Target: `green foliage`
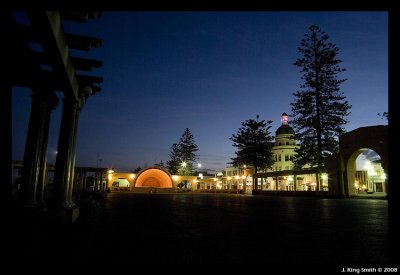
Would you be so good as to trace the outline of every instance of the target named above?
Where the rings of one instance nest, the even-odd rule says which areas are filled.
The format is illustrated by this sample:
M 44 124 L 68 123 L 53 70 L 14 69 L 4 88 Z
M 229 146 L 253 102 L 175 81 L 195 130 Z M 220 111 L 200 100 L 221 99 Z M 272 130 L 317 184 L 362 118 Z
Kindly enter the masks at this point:
M 337 58 L 339 50 L 335 44 L 328 42 L 328 35 L 324 32 L 316 25 L 312 25 L 302 40 L 298 49 L 302 57 L 298 58 L 294 64 L 301 69 L 303 83 L 300 85 L 300 89 L 294 93 L 295 101 L 291 103 L 292 109 L 292 125 L 296 132 L 296 137 L 300 142 L 300 147 L 297 151 L 297 155 L 294 161 L 297 168 L 301 167 L 306 164 L 321 167 L 324 156 L 332 154 L 338 150 L 338 137 L 345 132 L 344 125 L 348 122 L 345 117 L 350 114 L 349 109 L 351 108 L 344 95 L 340 90 L 340 85 L 347 79 L 339 79 L 337 75 L 346 70 L 338 65 L 343 61 Z
M 232 159 L 232 164 L 237 167 L 245 165 L 250 165 L 254 167 L 256 174 L 258 169 L 270 168 L 274 162 L 272 152 L 272 138 L 269 131 L 272 121 L 266 121 L 264 120 L 258 121 L 259 116 L 257 114 L 257 120 L 251 119 L 244 121 L 236 134 L 233 134 L 230 138 L 233 142 L 233 146 L 239 149 L 235 153 L 236 157 Z
M 190 130 L 186 128 L 180 139 L 179 143 L 174 143 L 171 148 L 170 156 L 170 160 L 167 161 L 167 168 L 171 174 L 188 175 L 192 175 L 193 173 L 194 163 L 198 156 L 195 154 L 198 150 L 198 146 L 195 144 L 193 135 Z

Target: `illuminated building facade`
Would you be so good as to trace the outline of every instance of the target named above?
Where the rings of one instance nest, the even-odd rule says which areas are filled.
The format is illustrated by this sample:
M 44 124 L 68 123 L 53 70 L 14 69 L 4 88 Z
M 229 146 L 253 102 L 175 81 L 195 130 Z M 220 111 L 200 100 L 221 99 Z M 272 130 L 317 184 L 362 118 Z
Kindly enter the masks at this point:
M 276 130 L 275 137 L 275 142 L 273 147 L 272 152 L 274 156 L 275 163 L 273 165 L 271 170 L 274 171 L 292 170 L 294 167 L 293 160 L 295 153 L 296 155 L 295 149 L 299 147 L 299 145 L 296 145 L 295 134 L 293 128 L 288 125 L 288 115 L 283 112 L 281 122 L 282 120 L 282 125 Z
M 282 124 L 276 131 L 275 141 L 272 150 L 275 160 L 271 168 L 266 171 L 261 171 L 255 176 L 253 168 L 248 166 L 239 167 L 227 166 L 224 172 L 217 173 L 213 176 L 201 173 L 197 176 L 191 176 L 171 175 L 162 168 L 155 167 L 146 169 L 137 174 L 131 173 L 116 173 L 112 171 L 108 176 L 108 187 L 113 191 L 160 192 L 185 192 L 189 191 L 200 192 L 225 193 L 274 194 L 283 193 L 292 196 L 302 195 L 311 196 L 322 196 L 326 195 L 344 197 L 350 197 L 358 195 L 361 191 L 368 194 L 376 193 L 387 194 L 387 150 L 387 126 L 372 126 L 359 128 L 344 134 L 339 139 L 339 153 L 331 155 L 325 159 L 325 166 L 319 170 L 315 167 L 309 167 L 305 166 L 300 169 L 294 169 L 293 159 L 299 146 L 296 142 L 294 130 L 289 126 L 287 114 L 283 113 L 282 118 Z M 360 173 L 356 171 L 355 160 L 367 147 L 381 155 L 381 163 L 370 163 L 370 167 L 364 168 L 367 170 Z M 253 191 L 253 179 L 257 177 L 257 183 Z M 144 176 L 139 181 L 140 175 Z
M 275 131 L 275 141 L 272 150 L 273 157 L 275 161 L 271 168 L 264 172 L 273 172 L 290 171 L 294 169 L 293 159 L 296 154 L 295 150 L 300 146 L 296 144 L 295 133 L 293 128 L 289 126 L 288 114 L 283 113 L 281 119 L 282 125 Z M 303 174 L 296 177 L 296 183 L 293 175 L 287 175 L 277 176 L 277 175 L 259 178 L 257 188 L 263 190 L 292 191 L 296 190 L 301 191 L 315 191 L 316 185 L 316 178 L 314 174 Z M 251 168 L 248 168 L 246 173 L 246 167 L 240 167 L 228 166 L 226 169 L 226 173 L 227 177 L 234 178 L 238 176 L 246 175 L 246 190 L 249 194 L 252 190 L 252 179 L 251 174 L 254 173 Z M 322 179 L 324 184 L 322 189 L 327 192 L 328 185 L 324 174 L 324 179 Z M 305 166 L 304 168 L 309 168 L 309 166 Z

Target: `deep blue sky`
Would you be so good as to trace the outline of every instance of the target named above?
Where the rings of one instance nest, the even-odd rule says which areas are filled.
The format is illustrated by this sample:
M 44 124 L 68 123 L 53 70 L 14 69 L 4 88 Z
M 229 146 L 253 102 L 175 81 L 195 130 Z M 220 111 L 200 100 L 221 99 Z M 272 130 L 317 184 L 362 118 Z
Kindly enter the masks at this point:
M 80 116 L 77 146 L 77 166 L 105 166 L 127 171 L 163 160 L 167 162 L 171 145 L 177 142 L 186 127 L 191 130 L 199 147 L 199 160 L 205 168 L 222 169 L 234 154 L 234 148 L 229 138 L 241 126 L 241 122 L 259 114 L 261 119 L 273 120 L 272 129 L 273 134 L 280 124 L 280 115 L 284 112 L 291 113 L 290 104 L 294 99 L 293 93 L 298 89 L 301 82 L 299 70 L 293 64 L 299 55 L 297 48 L 309 26 L 315 24 L 320 26 L 340 49 L 339 57 L 347 71 L 340 76 L 348 79 L 341 87 L 352 107 L 347 131 L 364 126 L 388 123 L 376 115 L 388 110 L 388 17 L 386 12 L 103 12 L 101 18 L 84 24 L 65 22 L 65 30 L 102 38 L 102 47 L 86 52 L 73 51 L 72 55 L 103 60 L 104 66 L 91 74 L 104 77 L 101 93 L 89 98 Z M 13 159 L 22 159 L 30 107 L 29 89 L 16 88 L 13 97 Z M 52 116 L 49 144 L 49 162 L 54 163 L 62 108 L 61 104 Z

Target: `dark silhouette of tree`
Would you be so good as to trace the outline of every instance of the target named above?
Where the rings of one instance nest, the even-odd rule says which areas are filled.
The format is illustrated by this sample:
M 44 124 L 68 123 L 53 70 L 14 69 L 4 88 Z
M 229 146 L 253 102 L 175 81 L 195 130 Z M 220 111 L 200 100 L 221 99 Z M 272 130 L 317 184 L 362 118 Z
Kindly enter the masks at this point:
M 158 163 L 155 163 L 154 166 L 161 167 L 161 168 L 165 168 L 165 166 L 162 160 Z
M 259 169 L 263 169 L 271 167 L 274 163 L 272 151 L 272 141 L 273 139 L 269 132 L 271 121 L 266 121 L 264 120 L 258 121 L 259 117 L 257 114 L 257 120 L 251 119 L 244 121 L 236 134 L 233 134 L 230 138 L 233 142 L 233 146 L 239 149 L 235 153 L 237 157 L 231 158 L 233 166 L 239 167 L 245 165 L 250 165 L 254 167 L 255 173 L 257 173 Z M 253 189 L 257 189 L 257 178 L 253 177 Z
M 180 143 L 174 143 L 171 148 L 170 156 L 170 160 L 167 161 L 167 168 L 171 174 L 188 175 L 192 175 L 193 173 L 194 163 L 198 156 L 195 154 L 198 150 L 198 146 L 195 144 L 193 135 L 190 130 L 186 128 L 180 139 Z
M 345 132 L 343 126 L 348 122 L 345 118 L 350 114 L 349 110 L 351 107 L 345 99 L 346 98 L 340 90 L 340 85 L 347 79 L 339 79 L 337 75 L 346 70 L 338 65 L 343 61 L 337 58 L 339 50 L 335 44 L 328 42 L 328 35 L 315 25 L 311 25 L 302 40 L 298 49 L 302 57 L 298 58 L 294 64 L 301 69 L 303 83 L 300 86 L 300 90 L 294 93 L 295 100 L 292 104 L 292 125 L 296 131 L 296 137 L 300 142 L 300 148 L 296 150 L 297 154 L 294 160 L 296 167 L 300 168 L 307 164 L 321 168 L 323 164 L 323 157 L 338 151 L 338 136 Z
M 138 173 L 143 169 L 141 167 L 137 167 L 134 171 L 134 173 Z
M 388 112 L 384 112 L 381 114 L 382 113 L 378 113 L 378 116 L 382 117 L 380 118 L 382 119 L 386 118 L 387 121 L 388 119 Z
M 174 143 L 171 147 L 171 151 L 169 155 L 170 156 L 170 160 L 167 161 L 167 168 L 170 173 L 174 175 L 174 174 L 178 174 L 178 172 L 179 166 L 181 162 L 180 155 L 179 147 L 177 143 Z

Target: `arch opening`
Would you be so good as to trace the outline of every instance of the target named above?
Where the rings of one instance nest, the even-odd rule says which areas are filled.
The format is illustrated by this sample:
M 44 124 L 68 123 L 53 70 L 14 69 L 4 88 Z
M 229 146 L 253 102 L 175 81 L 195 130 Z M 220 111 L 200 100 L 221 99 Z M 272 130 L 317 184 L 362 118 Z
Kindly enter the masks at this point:
M 369 148 L 362 148 L 353 152 L 349 158 L 346 166 L 349 195 L 358 196 L 370 195 L 379 196 L 387 196 L 387 173 L 382 164 L 381 156 L 375 151 Z
M 149 169 L 142 170 L 138 175 L 135 181 L 134 187 L 142 187 L 163 188 L 173 188 L 173 181 L 171 175 L 166 171 L 162 169 L 158 168 L 147 168 Z
M 129 181 L 125 178 L 119 178 L 114 181 L 113 180 L 112 187 L 130 187 L 130 185 Z

